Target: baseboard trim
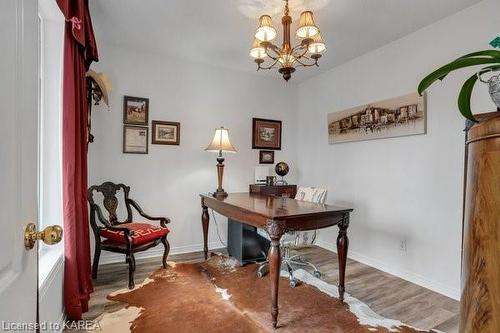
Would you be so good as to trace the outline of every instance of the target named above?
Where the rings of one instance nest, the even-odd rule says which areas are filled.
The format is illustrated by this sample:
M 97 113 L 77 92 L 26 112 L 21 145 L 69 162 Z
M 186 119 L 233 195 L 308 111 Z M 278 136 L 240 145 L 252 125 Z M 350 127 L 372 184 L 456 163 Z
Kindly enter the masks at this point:
M 406 270 L 395 269 L 389 265 L 386 264 L 375 258 L 359 253 L 353 251 L 349 251 L 348 256 L 349 258 L 392 275 L 396 276 L 403 279 L 428 289 L 451 298 L 456 300 L 460 300 L 460 289 L 452 288 L 446 285 L 424 277 L 419 274 Z M 336 253 L 336 245 L 332 243 L 319 240 L 317 240 L 316 245 L 328 250 Z
M 64 256 L 61 254 L 56 260 L 52 267 L 51 267 L 49 272 L 39 287 L 39 298 L 42 299 L 45 297 L 54 280 L 58 274 L 63 274 L 64 260 Z
M 99 265 L 121 262 L 125 262 L 125 257 L 123 254 L 104 251 L 101 253 L 101 257 L 99 261 Z M 196 244 L 192 245 L 173 247 L 170 250 L 170 255 L 182 254 L 196 252 L 203 250 L 203 244 Z M 142 259 L 163 256 L 164 247 L 161 244 L 156 247 L 143 252 L 137 253 L 135 256 L 136 259 Z M 218 249 L 226 247 L 219 241 L 215 242 L 211 242 L 207 245 L 209 249 Z

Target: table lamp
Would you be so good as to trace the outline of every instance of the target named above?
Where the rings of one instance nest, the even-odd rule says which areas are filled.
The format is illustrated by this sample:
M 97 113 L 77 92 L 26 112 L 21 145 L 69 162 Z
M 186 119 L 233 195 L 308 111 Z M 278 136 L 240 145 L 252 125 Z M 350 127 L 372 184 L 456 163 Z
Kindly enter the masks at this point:
M 227 197 L 228 193 L 223 190 L 222 185 L 224 166 L 224 158 L 221 152 L 230 152 L 235 154 L 236 150 L 230 142 L 228 133 L 228 129 L 223 128 L 225 127 L 221 127 L 216 129 L 214 137 L 212 141 L 205 150 L 211 152 L 218 152 L 217 161 L 218 186 L 217 189 L 212 195 L 216 198 L 222 198 Z

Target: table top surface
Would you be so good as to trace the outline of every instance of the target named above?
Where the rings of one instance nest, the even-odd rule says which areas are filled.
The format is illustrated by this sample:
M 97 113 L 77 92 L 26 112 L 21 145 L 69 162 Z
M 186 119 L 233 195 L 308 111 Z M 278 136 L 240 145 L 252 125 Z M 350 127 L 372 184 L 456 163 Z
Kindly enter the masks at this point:
M 255 193 L 229 193 L 226 198 L 215 198 L 208 194 L 200 194 L 207 206 L 211 206 L 210 202 L 217 204 L 221 204 L 261 215 L 272 219 L 277 218 L 294 217 L 319 214 L 338 213 L 344 213 L 353 211 L 353 209 L 331 205 L 314 203 L 305 201 L 301 201 L 286 197 L 268 196 Z

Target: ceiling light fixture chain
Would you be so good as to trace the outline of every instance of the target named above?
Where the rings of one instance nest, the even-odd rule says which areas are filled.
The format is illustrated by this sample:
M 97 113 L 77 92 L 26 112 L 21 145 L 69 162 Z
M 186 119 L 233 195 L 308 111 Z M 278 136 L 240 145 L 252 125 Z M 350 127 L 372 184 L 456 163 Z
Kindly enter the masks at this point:
M 286 81 L 290 80 L 292 72 L 295 72 L 296 67 L 304 67 L 319 66 L 318 61 L 321 58 L 321 54 L 326 48 L 321 36 L 320 31 L 314 21 L 312 11 L 305 11 L 301 13 L 299 21 L 299 26 L 296 31 L 296 36 L 301 42 L 293 48 L 291 44 L 290 32 L 292 19 L 289 15 L 289 9 L 288 0 L 285 0 L 283 15 L 281 20 L 283 28 L 283 40 L 281 48 L 272 43 L 278 33 L 272 25 L 272 20 L 270 15 L 263 15 L 259 18 L 258 27 L 254 36 L 254 41 L 250 53 L 257 65 L 257 70 L 268 70 L 276 68 Z M 264 65 L 267 57 L 272 60 L 270 65 Z

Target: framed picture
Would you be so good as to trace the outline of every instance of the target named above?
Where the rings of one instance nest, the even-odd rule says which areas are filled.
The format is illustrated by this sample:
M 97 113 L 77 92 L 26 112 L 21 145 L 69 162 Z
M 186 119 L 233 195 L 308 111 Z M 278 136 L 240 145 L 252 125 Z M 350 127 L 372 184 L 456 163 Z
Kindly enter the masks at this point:
M 152 120 L 152 144 L 171 145 L 180 145 L 180 122 L 172 122 L 160 121 Z
M 253 118 L 252 137 L 252 149 L 264 149 L 281 150 L 281 140 L 282 122 L 277 120 L 262 119 L 258 118 Z
M 259 163 L 262 164 L 274 164 L 274 151 L 269 151 L 261 150 L 259 153 Z
M 140 125 L 148 125 L 149 103 L 149 98 L 144 98 L 128 96 L 124 96 L 123 115 L 123 121 L 125 124 Z
M 329 113 L 327 118 L 328 128 L 329 143 L 334 144 L 348 142 L 388 138 L 413 135 L 425 134 L 427 121 L 426 110 L 426 100 L 425 95 L 421 96 L 417 93 L 412 93 L 406 95 L 388 99 L 356 107 L 341 111 Z
M 148 127 L 136 126 L 124 125 L 123 130 L 123 153 L 142 154 L 148 154 Z

